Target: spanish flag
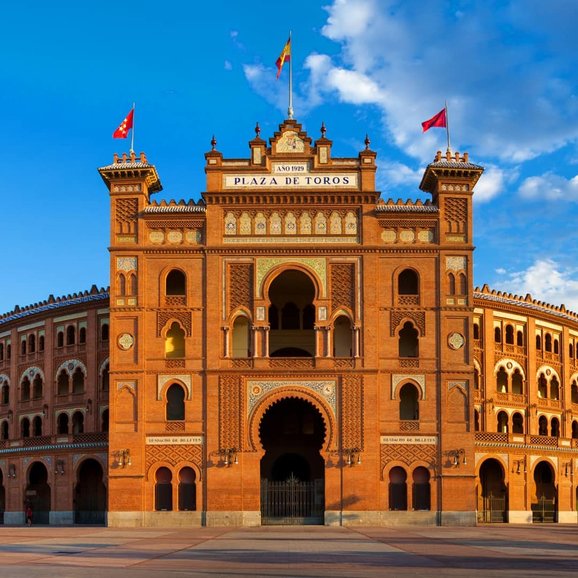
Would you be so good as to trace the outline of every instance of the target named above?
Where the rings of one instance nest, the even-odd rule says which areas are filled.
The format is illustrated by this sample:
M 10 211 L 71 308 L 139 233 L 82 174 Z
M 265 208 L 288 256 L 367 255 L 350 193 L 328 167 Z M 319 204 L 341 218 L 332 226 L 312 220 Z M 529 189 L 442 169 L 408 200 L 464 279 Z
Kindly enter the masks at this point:
M 286 61 L 290 60 L 291 54 L 291 38 L 290 36 L 276 62 L 277 70 L 277 74 L 276 78 L 278 79 L 281 73 L 283 65 Z

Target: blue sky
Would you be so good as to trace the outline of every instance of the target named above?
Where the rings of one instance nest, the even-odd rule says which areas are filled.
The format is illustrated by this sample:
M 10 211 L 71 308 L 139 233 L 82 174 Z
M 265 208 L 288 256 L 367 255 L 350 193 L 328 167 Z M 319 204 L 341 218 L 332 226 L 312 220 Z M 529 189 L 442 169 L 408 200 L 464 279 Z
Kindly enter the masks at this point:
M 573 0 L 538 1 L 294 0 L 268 2 L 219 0 L 208 3 L 143 0 L 137 3 L 22 0 L 3 5 L 0 67 L 3 89 L 0 93 L 0 168 L 3 180 L 2 231 L 5 242 L 1 260 L 0 313 L 45 299 L 50 293 L 61 295 L 108 284 L 108 194 L 95 168 L 111 163 L 113 153 L 127 151 L 130 143 L 110 137 L 135 101 L 135 150 L 144 151 L 158 170 L 165 189 L 157 198 L 197 199 L 204 188 L 204 157 L 214 133 L 218 149 L 227 157 L 246 157 L 257 120 L 267 140 L 287 114 L 287 71 L 275 81 L 275 61 L 292 29 L 295 116 L 314 139 L 324 121 L 336 156 L 356 156 L 367 133 L 378 156 L 378 187 L 384 198 L 426 198 L 417 188 L 424 168 L 445 145 L 445 131 L 435 128 L 422 135 L 420 124 L 448 103 L 453 150 L 469 151 L 471 160 L 487 168 L 475 194 L 475 283 L 534 297 L 578 311 L 578 74 L 576 70 L 578 3 Z

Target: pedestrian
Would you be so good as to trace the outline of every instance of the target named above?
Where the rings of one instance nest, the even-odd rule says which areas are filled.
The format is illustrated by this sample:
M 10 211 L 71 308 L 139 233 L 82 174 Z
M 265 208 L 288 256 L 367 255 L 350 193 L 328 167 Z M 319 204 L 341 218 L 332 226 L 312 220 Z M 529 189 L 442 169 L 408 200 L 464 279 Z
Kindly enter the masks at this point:
M 30 505 L 27 505 L 25 514 L 26 520 L 26 524 L 29 526 L 33 525 L 32 524 L 32 509 Z

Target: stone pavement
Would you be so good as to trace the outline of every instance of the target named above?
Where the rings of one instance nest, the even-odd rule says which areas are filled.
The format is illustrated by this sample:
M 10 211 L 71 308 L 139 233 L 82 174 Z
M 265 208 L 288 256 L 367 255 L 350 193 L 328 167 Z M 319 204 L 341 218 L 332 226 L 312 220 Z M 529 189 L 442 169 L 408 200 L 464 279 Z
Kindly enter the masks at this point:
M 391 528 L 293 527 L 164 529 L 127 529 L 92 527 L 0 527 L 0 577 L 114 578 L 255 577 L 348 577 L 357 578 L 389 576 L 484 577 L 578 576 L 578 526 L 562 525 L 519 526 L 493 525 L 474 528 Z

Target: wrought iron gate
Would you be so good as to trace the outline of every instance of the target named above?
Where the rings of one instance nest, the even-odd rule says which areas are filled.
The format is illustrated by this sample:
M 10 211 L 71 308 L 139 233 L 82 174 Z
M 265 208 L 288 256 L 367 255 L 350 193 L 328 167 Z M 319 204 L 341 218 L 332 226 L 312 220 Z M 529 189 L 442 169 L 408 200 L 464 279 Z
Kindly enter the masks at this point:
M 531 503 L 533 523 L 551 523 L 556 522 L 557 515 L 555 499 L 548 499 L 541 495 L 537 503 Z
M 485 523 L 503 523 L 507 521 L 506 516 L 506 496 L 494 496 L 491 492 L 488 496 L 482 497 L 481 519 L 478 520 Z
M 276 524 L 283 525 L 324 524 L 324 480 L 316 480 L 307 482 L 301 481 L 294 477 L 290 477 L 287 481 L 270 481 L 266 479 L 261 479 L 261 507 L 262 525 L 269 525 Z

